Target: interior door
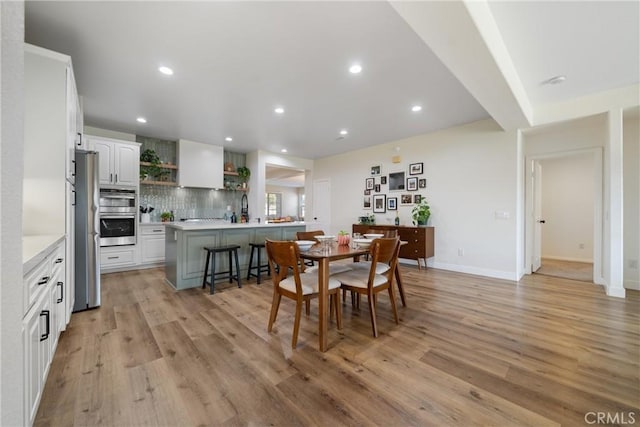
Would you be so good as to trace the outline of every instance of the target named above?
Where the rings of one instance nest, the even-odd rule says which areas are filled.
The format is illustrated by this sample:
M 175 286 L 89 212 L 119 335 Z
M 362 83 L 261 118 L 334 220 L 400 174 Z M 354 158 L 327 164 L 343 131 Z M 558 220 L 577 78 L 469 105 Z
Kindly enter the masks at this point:
M 533 247 L 532 272 L 537 271 L 541 266 L 542 227 L 544 220 L 542 217 L 542 168 L 540 162 L 536 160 L 533 163 L 533 196 L 534 194 L 533 209 L 534 230 Z
M 311 220 L 307 228 L 309 230 L 323 230 L 326 234 L 330 234 L 331 218 L 330 214 L 331 210 L 330 189 L 330 182 L 327 178 L 320 180 L 314 180 L 313 185 L 313 212 Z

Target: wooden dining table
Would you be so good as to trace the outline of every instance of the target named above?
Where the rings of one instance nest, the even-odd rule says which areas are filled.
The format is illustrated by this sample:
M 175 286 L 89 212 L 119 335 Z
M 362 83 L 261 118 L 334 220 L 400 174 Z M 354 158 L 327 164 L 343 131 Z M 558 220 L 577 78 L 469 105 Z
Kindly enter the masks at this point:
M 323 352 L 327 351 L 328 341 L 327 335 L 328 331 L 329 307 L 328 291 L 329 273 L 329 263 L 333 261 L 350 258 L 356 258 L 369 253 L 369 248 L 357 247 L 352 247 L 349 245 L 339 245 L 334 242 L 328 246 L 328 250 L 323 248 L 323 243 L 317 244 L 313 246 L 307 251 L 300 251 L 300 257 L 307 260 L 318 261 L 319 302 L 319 349 Z

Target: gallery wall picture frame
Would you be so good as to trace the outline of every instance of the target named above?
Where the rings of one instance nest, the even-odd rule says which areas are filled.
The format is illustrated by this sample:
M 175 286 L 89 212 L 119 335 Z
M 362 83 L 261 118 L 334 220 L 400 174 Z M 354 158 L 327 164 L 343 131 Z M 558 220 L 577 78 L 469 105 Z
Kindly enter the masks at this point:
M 387 183 L 387 176 L 385 175 L 386 176 L 382 176 L 381 179 L 381 183 L 382 185 L 386 185 Z
M 427 180 L 425 179 L 419 179 L 419 188 L 426 188 L 427 182 Z
M 421 175 L 423 172 L 423 163 L 421 162 L 419 163 L 414 163 L 409 165 L 409 175 Z
M 371 166 L 370 175 L 373 176 L 379 176 L 381 173 L 381 165 L 373 165 L 375 166 Z
M 371 194 L 371 190 L 370 189 L 366 189 L 365 191 L 364 189 L 364 195 L 366 196 Z
M 365 181 L 365 188 L 371 190 L 374 188 L 374 178 L 366 178 Z
M 405 191 L 405 174 L 404 170 L 399 172 L 395 172 L 389 173 L 389 177 L 388 181 L 389 187 L 389 191 Z
M 371 209 L 372 205 L 371 204 L 371 196 L 364 196 L 363 203 L 363 209 Z
M 417 204 L 421 202 L 422 198 L 422 196 L 418 194 L 414 195 L 414 203 Z
M 373 195 L 373 212 L 376 213 L 385 213 L 386 211 L 386 195 L 382 194 L 376 194 L 378 195 Z
M 416 191 L 418 188 L 418 178 L 416 177 L 409 177 L 411 178 L 407 178 L 407 191 Z
M 400 204 L 403 205 L 409 205 L 413 204 L 413 199 L 412 194 L 403 194 L 401 195 Z
M 380 192 L 381 190 L 381 185 L 379 184 L 375 184 L 374 189 L 375 192 Z
M 390 197 L 388 198 L 387 199 L 387 210 L 391 211 L 392 210 L 397 210 L 397 197 Z

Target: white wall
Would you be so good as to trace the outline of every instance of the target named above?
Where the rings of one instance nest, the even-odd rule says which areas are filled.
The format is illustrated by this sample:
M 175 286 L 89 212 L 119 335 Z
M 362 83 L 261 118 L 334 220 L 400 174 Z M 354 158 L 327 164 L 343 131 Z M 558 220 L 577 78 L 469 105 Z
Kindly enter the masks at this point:
M 625 288 L 640 290 L 640 120 L 637 115 L 635 117 L 624 121 L 623 163 L 624 219 L 624 268 L 623 275 Z
M 126 141 L 136 142 L 136 135 L 134 134 L 127 133 L 98 128 L 89 126 L 84 126 L 83 131 L 84 133 L 89 135 L 98 136 L 115 139 Z
M 290 187 L 276 186 L 267 185 L 265 192 L 272 193 L 282 193 L 282 216 L 289 216 L 296 217 L 298 216 L 299 196 L 298 188 L 294 187 Z
M 1 94 L 0 103 L 0 361 L 0 426 L 20 426 L 25 424 L 23 406 L 24 387 L 23 380 L 24 367 L 23 362 L 22 325 L 23 306 L 22 265 L 22 206 L 24 91 L 23 79 L 24 57 L 24 3 L 20 1 L 1 1 L 0 6 L 0 89 Z
M 433 267 L 516 280 L 516 223 L 515 219 L 517 195 L 517 132 L 503 132 L 492 119 L 478 122 L 317 160 L 314 168 L 313 179 L 327 179 L 331 180 L 332 232 L 350 228 L 360 215 L 373 212 L 363 210 L 362 203 L 365 179 L 370 176 L 370 167 L 377 164 L 382 165 L 382 176 L 397 170 L 407 170 L 410 163 L 422 162 L 424 173 L 418 177 L 427 179 L 427 188 L 414 192 L 387 192 L 388 186 L 382 185 L 383 193 L 399 198 L 401 194 L 420 194 L 426 197 L 431 206 L 430 224 L 435 227 L 435 257 L 428 262 Z M 400 224 L 411 225 L 410 206 L 399 206 Z M 376 215 L 378 224 L 392 224 L 395 216 L 394 211 Z M 399 164 L 391 163 L 393 155 L 400 155 L 402 160 Z M 508 214 L 508 219 L 496 219 L 496 212 Z M 463 249 L 464 256 L 458 256 L 458 249 Z
M 580 154 L 544 159 L 540 161 L 542 168 L 542 217 L 546 222 L 542 227 L 542 256 L 547 258 L 586 262 L 593 262 L 594 194 L 594 172 L 593 156 L 590 152 Z

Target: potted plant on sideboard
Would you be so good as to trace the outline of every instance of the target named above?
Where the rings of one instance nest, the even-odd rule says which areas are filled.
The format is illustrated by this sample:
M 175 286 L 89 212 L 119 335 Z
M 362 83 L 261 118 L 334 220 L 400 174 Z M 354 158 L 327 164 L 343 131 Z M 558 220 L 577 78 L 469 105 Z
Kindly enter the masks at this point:
M 430 216 L 430 207 L 427 201 L 423 198 L 418 204 L 416 204 L 412 210 L 412 214 L 413 224 L 419 226 L 426 226 L 428 220 Z

